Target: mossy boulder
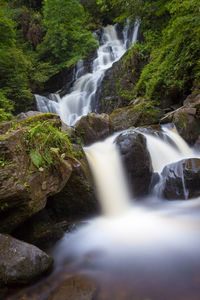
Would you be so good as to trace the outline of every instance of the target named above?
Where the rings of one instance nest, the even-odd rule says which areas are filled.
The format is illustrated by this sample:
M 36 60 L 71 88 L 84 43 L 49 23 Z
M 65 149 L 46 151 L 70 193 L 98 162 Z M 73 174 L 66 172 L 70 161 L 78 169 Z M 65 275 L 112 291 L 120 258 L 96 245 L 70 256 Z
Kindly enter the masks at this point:
M 44 272 L 48 271 L 52 267 L 53 263 L 53 259 L 48 255 L 36 247 L 20 241 L 7 235 L 0 234 L 0 286 L 9 285 L 15 285 L 26 284 L 31 282 L 39 278 Z
M 160 191 L 163 193 L 164 197 L 170 200 L 177 199 L 189 199 L 200 196 L 200 184 L 199 186 L 200 178 L 200 159 L 194 158 L 186 159 L 166 166 L 163 170 L 161 174 L 161 178 Z
M 88 145 L 103 139 L 107 137 L 111 134 L 113 133 L 113 129 L 111 121 L 108 115 L 106 114 L 99 114 L 91 113 L 86 116 L 84 116 L 77 122 L 75 127 L 77 135 L 77 136 L 81 137 L 85 145 Z
M 163 111 L 152 102 L 147 100 L 142 99 L 138 98 L 140 99 L 135 100 L 133 104 L 125 107 L 114 110 L 110 115 L 110 118 L 112 122 L 114 127 L 114 131 L 124 130 L 133 126 L 138 127 L 136 126 L 141 126 L 154 124 L 158 124 L 160 120 L 163 116 L 164 115 Z
M 47 197 L 59 192 L 64 187 L 70 176 L 72 171 L 72 161 L 73 157 L 70 151 L 69 141 L 63 136 L 61 136 L 58 128 L 59 124 L 58 116 L 54 119 L 49 118 L 50 113 L 33 117 L 27 118 L 18 123 L 16 121 L 13 127 L 6 133 L 1 135 L 0 146 L 0 152 L 1 156 L 0 165 L 0 232 L 10 233 L 21 223 L 31 216 L 44 208 L 46 204 Z M 57 148 L 60 143 L 62 143 L 62 147 Z
M 134 196 L 139 197 L 145 196 L 149 191 L 152 176 L 153 172 L 152 164 L 150 155 L 147 148 L 146 142 L 146 138 L 139 132 L 132 130 L 130 130 L 119 135 L 116 139 L 116 143 L 120 152 L 125 169 L 129 184 L 130 187 Z

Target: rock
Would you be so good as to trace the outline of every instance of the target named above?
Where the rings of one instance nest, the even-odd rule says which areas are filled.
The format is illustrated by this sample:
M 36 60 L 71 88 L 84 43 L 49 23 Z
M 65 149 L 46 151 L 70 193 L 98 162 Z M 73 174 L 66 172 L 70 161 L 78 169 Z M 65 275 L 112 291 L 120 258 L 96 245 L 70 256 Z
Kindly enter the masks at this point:
M 91 113 L 86 116 L 83 116 L 76 124 L 75 128 L 78 136 L 80 136 L 83 140 L 85 145 L 88 145 L 103 139 L 107 137 L 111 134 L 113 133 L 113 129 L 111 121 L 108 115 L 106 114 L 99 114 Z
M 198 138 L 200 134 L 200 120 L 198 116 L 197 108 L 193 107 L 182 107 L 172 112 L 167 114 L 163 119 L 162 117 L 162 123 L 166 123 L 170 122 L 174 123 L 179 133 L 184 139 L 187 142 L 191 145 L 193 145 Z
M 133 192 L 134 196 L 139 197 L 144 196 L 148 193 L 151 182 L 151 178 L 153 173 L 153 170 L 150 155 L 147 148 L 146 143 L 146 139 L 141 133 L 134 131 L 128 131 L 121 134 L 116 138 L 116 143 L 118 147 L 121 154 L 125 169 L 128 179 L 129 184 Z
M 163 111 L 159 108 L 155 106 L 150 102 L 140 99 L 142 100 L 136 101 L 135 100 L 134 104 L 121 108 L 115 110 L 110 114 L 110 118 L 112 122 L 114 127 L 114 131 L 117 131 L 127 129 L 134 126 L 141 126 L 154 124 L 158 124 L 163 115 Z
M 19 226 L 12 234 L 15 237 L 26 242 L 34 245 L 44 250 L 49 248 L 53 246 L 64 234 L 64 231 L 60 225 L 55 223 L 49 215 L 47 209 L 45 208 L 41 211 L 40 211 L 31 217 Z
M 47 298 L 47 300 L 64 300 L 68 299 L 81 300 L 90 300 L 94 299 L 95 296 L 97 291 L 97 284 L 92 280 L 87 278 L 80 275 L 74 275 L 67 279 L 63 282 L 53 291 L 52 295 Z
M 90 175 L 88 174 L 89 170 L 86 162 L 84 156 L 81 160 L 74 164 L 72 173 L 68 181 L 65 186 L 60 192 L 53 196 L 48 199 L 47 205 L 47 209 L 49 214 L 55 222 L 59 222 L 63 220 L 70 219 L 77 219 L 90 216 L 96 214 L 99 210 L 98 203 L 95 196 L 94 191 L 88 179 Z
M 170 200 L 177 199 L 189 199 L 200 196 L 200 184 L 199 186 L 200 178 L 200 159 L 194 158 L 186 159 L 166 166 L 163 170 L 161 174 L 162 178 L 160 189 L 166 198 Z
M 12 285 L 27 284 L 40 277 L 43 273 L 47 271 L 52 267 L 53 263 L 53 259 L 48 255 L 35 246 L 22 242 L 7 235 L 0 234 L 0 285 Z
M 190 106 L 196 104 L 200 104 L 200 89 L 196 88 L 184 101 L 183 103 L 185 107 L 185 105 L 188 105 Z
M 43 113 L 36 111 L 29 111 L 27 112 L 23 112 L 17 115 L 16 118 L 16 119 L 21 120 L 26 118 L 35 116 Z
M 106 72 L 102 81 L 101 86 L 100 94 L 98 96 L 100 100 L 100 104 L 99 111 L 105 113 L 112 113 L 115 109 L 123 107 L 129 105 L 134 98 L 134 94 L 133 90 L 140 77 L 141 72 L 145 64 L 147 63 L 147 59 L 140 55 L 137 48 L 132 48 L 126 52 L 124 56 L 109 69 Z
M 28 218 L 45 207 L 47 199 L 47 197 L 59 192 L 64 187 L 70 176 L 72 171 L 72 167 L 70 161 L 60 160 L 50 168 L 46 168 L 41 172 L 34 166 L 30 167 L 31 163 L 30 158 L 26 150 L 25 139 L 23 129 L 12 131 L 4 136 L 1 136 L 0 147 L 1 164 L 0 165 L 0 232 L 4 232 L 9 233 Z
M 188 96 L 184 102 L 184 106 L 181 107 L 172 112 L 166 114 L 161 120 L 162 123 L 167 123 L 171 122 L 174 123 L 179 133 L 190 145 L 194 145 L 200 134 L 200 96 L 199 92 L 195 91 L 190 95 Z

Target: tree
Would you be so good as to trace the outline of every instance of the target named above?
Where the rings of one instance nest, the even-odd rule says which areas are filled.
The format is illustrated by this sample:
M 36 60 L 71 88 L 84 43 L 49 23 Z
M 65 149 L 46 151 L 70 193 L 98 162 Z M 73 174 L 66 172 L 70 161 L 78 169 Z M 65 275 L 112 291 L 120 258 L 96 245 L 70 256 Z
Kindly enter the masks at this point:
M 88 56 L 88 54 L 95 50 L 97 43 L 94 39 L 91 32 L 87 31 L 84 27 L 85 21 L 86 23 L 84 10 L 82 6 L 78 0 L 45 0 L 43 9 L 44 15 L 44 24 L 47 32 L 42 43 L 38 49 L 42 59 L 50 59 L 54 63 L 60 63 L 64 66 L 69 66 L 76 62 L 81 58 Z

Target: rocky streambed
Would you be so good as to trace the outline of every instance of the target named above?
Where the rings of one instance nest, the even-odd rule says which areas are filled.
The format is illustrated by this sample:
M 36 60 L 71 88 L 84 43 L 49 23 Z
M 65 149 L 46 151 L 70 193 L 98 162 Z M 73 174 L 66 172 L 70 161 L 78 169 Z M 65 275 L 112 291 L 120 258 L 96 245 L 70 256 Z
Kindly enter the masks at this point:
M 148 106 L 142 105 L 142 110 L 138 110 L 138 104 L 147 102 L 138 102 L 113 112 L 109 115 L 104 114 L 100 115 L 90 114 L 82 118 L 74 128 L 63 125 L 58 115 L 50 114 L 29 113 L 21 118 L 10 122 L 1 124 L 0 163 L 0 238 L 1 242 L 0 261 L 0 273 L 1 295 L 2 299 L 109 299 L 110 295 L 116 295 L 116 299 L 130 299 L 130 297 L 143 297 L 142 286 L 149 287 L 153 291 L 151 295 L 156 299 L 160 299 L 156 292 L 156 286 L 147 278 L 137 284 L 137 272 L 132 275 L 135 283 L 133 289 L 127 278 L 127 273 L 123 275 L 127 280 L 122 280 L 122 276 L 115 276 L 110 265 L 108 271 L 104 266 L 102 271 L 95 252 L 75 262 L 69 254 L 62 269 L 57 270 L 57 264 L 53 263 L 53 259 L 49 250 L 67 232 L 71 232 L 77 227 L 73 225 L 99 214 L 100 210 L 94 191 L 94 185 L 82 147 L 110 136 L 115 130 L 130 129 L 118 135 L 116 142 L 122 158 L 130 186 L 137 199 L 145 199 L 158 181 L 158 174 L 153 169 L 147 146 L 147 142 L 144 133 L 153 136 L 162 136 L 159 123 L 171 122 L 175 123 L 180 134 L 198 151 L 199 147 L 199 93 L 187 98 L 183 107 L 164 115 L 156 115 L 156 125 L 151 125 L 151 119 L 143 124 L 143 117 Z M 200 162 L 199 157 L 191 157 L 166 166 L 161 173 L 162 179 L 159 189 L 163 198 L 170 200 L 183 200 L 187 189 L 187 199 L 194 199 L 200 196 L 199 186 Z M 198 268 L 194 266 L 192 260 L 191 269 L 195 270 L 193 278 L 185 278 L 190 282 L 188 292 L 192 299 L 197 299 L 193 286 L 198 289 Z M 18 288 L 40 279 L 45 274 L 46 278 L 33 288 L 27 289 L 17 292 Z M 171 299 L 165 284 L 160 282 L 159 294 L 166 290 L 166 299 Z M 164 274 L 163 270 L 156 273 L 155 278 L 159 281 L 159 274 Z M 182 276 L 176 283 L 180 288 Z M 194 258 L 198 259 L 198 255 L 195 250 Z M 195 131 L 190 130 L 195 123 Z M 190 269 L 188 261 L 186 269 Z M 109 280 L 105 280 L 107 272 Z M 178 299 L 183 299 L 184 293 Z M 166 267 L 161 264 L 161 269 Z

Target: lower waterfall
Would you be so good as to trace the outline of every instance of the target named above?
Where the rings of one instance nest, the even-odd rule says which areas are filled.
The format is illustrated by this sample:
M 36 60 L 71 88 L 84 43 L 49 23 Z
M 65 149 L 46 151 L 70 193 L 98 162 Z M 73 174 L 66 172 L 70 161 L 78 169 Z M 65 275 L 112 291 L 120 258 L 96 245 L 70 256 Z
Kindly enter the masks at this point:
M 114 143 L 116 135 L 102 142 L 97 143 L 85 149 L 86 154 L 95 180 L 97 193 L 102 206 L 103 216 L 90 220 L 72 233 L 66 234 L 55 249 L 54 254 L 57 264 L 58 270 L 67 264 L 68 258 L 73 261 L 72 265 L 78 267 L 84 261 L 89 262 L 82 265 L 82 272 L 93 276 L 100 281 L 105 290 L 109 281 L 106 300 L 111 298 L 116 290 L 116 299 L 169 299 L 188 299 L 187 295 L 194 295 L 190 299 L 197 300 L 196 296 L 200 291 L 199 282 L 193 282 L 193 278 L 199 274 L 200 266 L 200 256 L 199 252 L 200 242 L 199 236 L 200 224 L 200 198 L 187 201 L 165 201 L 157 195 L 151 194 L 144 199 L 138 202 L 130 197 L 121 166 L 120 157 Z M 187 157 L 200 157 L 188 147 L 175 130 L 163 128 L 163 138 L 153 136 L 145 133 L 148 147 L 154 167 L 154 171 L 161 171 L 164 165 Z M 122 282 L 126 286 L 128 297 L 122 298 L 117 296 Z M 161 164 L 155 164 L 156 159 L 158 162 L 161 154 Z M 180 143 L 185 146 L 180 152 Z M 187 282 L 187 288 L 183 282 Z M 192 290 L 195 285 L 196 291 Z

